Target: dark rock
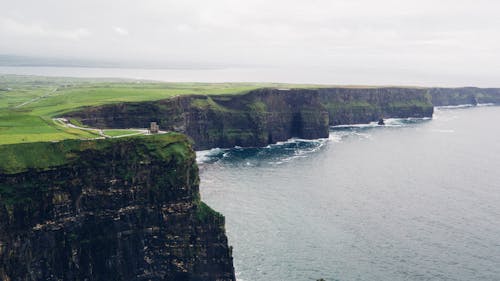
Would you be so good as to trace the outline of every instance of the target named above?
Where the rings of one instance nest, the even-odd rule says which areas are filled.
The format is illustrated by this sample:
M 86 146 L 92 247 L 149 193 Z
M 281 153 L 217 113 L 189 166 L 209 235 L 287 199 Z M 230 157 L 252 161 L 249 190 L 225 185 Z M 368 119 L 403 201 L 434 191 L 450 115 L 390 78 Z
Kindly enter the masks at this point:
M 206 149 L 218 147 L 251 146 L 262 146 L 295 137 L 307 139 L 326 138 L 329 133 L 329 126 L 344 124 L 367 123 L 378 120 L 380 116 L 399 118 L 414 117 L 432 117 L 433 109 L 427 90 L 410 88 L 322 88 L 318 89 L 293 89 L 289 90 L 269 89 L 258 89 L 242 95 L 219 95 L 207 96 L 201 95 L 181 96 L 169 99 L 151 102 L 122 103 L 88 108 L 67 114 L 67 118 L 74 118 L 89 126 L 103 128 L 118 128 L 145 127 L 152 122 L 157 122 L 163 129 L 185 133 L 194 140 L 195 149 Z
M 432 103 L 436 106 L 446 106 L 469 105 L 473 105 L 490 103 L 495 104 L 500 104 L 500 89 L 494 88 L 485 88 L 466 87 L 462 88 L 433 88 L 429 89 L 430 94 L 432 98 Z
M 231 254 L 224 231 L 224 218 L 200 201 L 198 171 L 194 153 L 185 137 L 177 133 L 153 136 L 93 141 L 65 141 L 58 143 L 45 143 L 0 146 L 0 156 L 9 158 L 13 164 L 1 163 L 0 168 L 0 256 L 0 280 L 205 280 L 235 280 Z M 36 155 L 46 161 L 37 162 L 28 155 Z M 19 149 L 26 151 L 23 155 L 12 153 Z

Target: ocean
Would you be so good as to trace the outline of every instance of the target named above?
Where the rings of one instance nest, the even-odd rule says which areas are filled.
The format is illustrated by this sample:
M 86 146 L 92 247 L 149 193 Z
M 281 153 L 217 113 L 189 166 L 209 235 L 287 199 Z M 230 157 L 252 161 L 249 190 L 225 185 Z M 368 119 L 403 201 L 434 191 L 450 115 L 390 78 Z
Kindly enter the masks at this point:
M 263 281 L 346 280 L 500 280 L 500 145 L 500 131 L 496 125 L 500 117 L 500 106 L 465 107 L 437 108 L 433 119 L 388 119 L 386 127 L 372 124 L 332 127 L 328 139 L 310 140 L 296 139 L 262 148 L 238 148 L 197 152 L 200 169 L 202 199 L 226 217 L 226 229 L 233 252 L 238 281 Z M 253 69 L 129 69 L 66 67 L 0 67 L 0 74 L 12 74 L 81 77 L 116 77 L 179 82 L 272 81 L 304 83 L 336 83 L 330 77 L 337 77 L 343 83 L 361 83 L 356 79 L 324 73 L 323 77 L 308 77 L 299 71 L 293 72 Z M 363 79 L 363 83 L 379 84 L 376 76 L 374 81 Z
M 275 280 L 298 281 L 324 279 L 328 281 L 343 280 L 500 280 L 500 130 L 496 125 L 500 117 L 500 106 L 465 107 L 437 108 L 433 119 L 388 119 L 386 127 L 373 124 L 332 127 L 328 139 L 310 140 L 296 139 L 261 148 L 214 149 L 197 153 L 200 170 L 202 199 L 226 217 L 226 229 L 233 252 L 238 281 L 264 281 Z

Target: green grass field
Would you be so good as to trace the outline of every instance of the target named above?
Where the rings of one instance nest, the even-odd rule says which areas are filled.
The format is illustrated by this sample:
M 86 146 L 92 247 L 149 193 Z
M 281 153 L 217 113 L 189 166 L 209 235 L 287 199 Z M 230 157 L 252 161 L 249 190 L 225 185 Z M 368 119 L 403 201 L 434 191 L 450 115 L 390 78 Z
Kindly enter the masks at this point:
M 66 139 L 79 139 L 94 138 L 99 136 L 93 132 L 66 127 L 51 120 L 56 116 L 86 106 L 91 106 L 111 103 L 156 100 L 163 99 L 179 95 L 196 94 L 238 94 L 262 87 L 315 87 L 311 85 L 296 85 L 265 83 L 168 83 L 113 79 L 115 80 L 95 79 L 58 78 L 31 76 L 0 75 L 0 145 L 4 144 L 41 141 L 56 141 Z M 111 132 L 111 136 L 123 136 L 124 132 Z
M 107 136 L 114 137 L 118 137 L 130 135 L 139 134 L 140 132 L 141 131 L 131 130 L 120 130 L 116 129 L 118 130 L 104 130 L 104 134 Z

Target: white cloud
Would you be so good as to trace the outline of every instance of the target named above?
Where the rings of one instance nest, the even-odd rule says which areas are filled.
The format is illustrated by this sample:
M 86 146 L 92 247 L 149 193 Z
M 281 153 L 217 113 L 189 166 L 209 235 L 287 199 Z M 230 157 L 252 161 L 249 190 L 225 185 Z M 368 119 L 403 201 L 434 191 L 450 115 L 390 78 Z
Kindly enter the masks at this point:
M 68 29 L 52 28 L 39 23 L 32 23 L 30 22 L 26 23 L 17 21 L 10 18 L 0 18 L 0 29 L 2 32 L 3 36 L 23 37 L 32 38 L 38 38 L 72 40 L 80 40 L 91 35 L 90 31 L 85 28 Z
M 115 27 L 117 26 L 113 27 L 113 29 L 117 34 L 125 36 L 129 35 L 129 34 L 128 30 L 125 29 L 121 27 Z
M 75 1 L 53 0 L 17 0 L 4 2 L 0 11 L 0 53 L 17 52 L 41 55 L 59 55 L 97 59 L 103 58 L 124 61 L 134 57 L 137 61 L 174 62 L 194 67 L 198 65 L 255 66 L 282 68 L 308 68 L 312 72 L 345 74 L 350 71 L 368 79 L 384 73 L 396 83 L 425 75 L 451 84 L 463 82 L 463 77 L 483 75 L 490 77 L 500 69 L 500 19 L 497 15 L 500 5 L 498 0 L 391 0 L 212 0 L 151 0 L 147 1 L 117 0 L 102 1 L 98 0 Z

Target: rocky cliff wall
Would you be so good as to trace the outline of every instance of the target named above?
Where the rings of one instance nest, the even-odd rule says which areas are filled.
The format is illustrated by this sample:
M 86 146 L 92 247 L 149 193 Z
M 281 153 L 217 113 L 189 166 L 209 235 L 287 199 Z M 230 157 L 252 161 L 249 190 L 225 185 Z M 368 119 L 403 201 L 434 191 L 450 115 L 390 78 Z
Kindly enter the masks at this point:
M 185 136 L 172 133 L 148 137 L 141 137 L 91 141 L 70 140 L 57 143 L 37 143 L 0 146 L 0 157 L 4 162 L 0 163 L 0 279 L 5 281 L 24 280 L 183 280 L 235 280 L 231 254 L 224 229 L 224 218 L 200 201 L 198 186 L 199 181 L 195 155 Z
M 260 89 L 241 95 L 206 96 L 202 95 L 182 96 L 169 99 L 150 102 L 124 103 L 92 107 L 66 114 L 66 117 L 76 119 L 89 126 L 103 128 L 146 128 L 150 122 L 158 122 L 162 129 L 185 133 L 194 140 L 195 149 L 207 149 L 216 147 L 251 146 L 262 146 L 295 137 L 309 139 L 328 137 L 330 125 L 365 123 L 391 117 L 432 117 L 433 109 L 427 90 L 419 89 L 387 88 L 366 88 L 362 89 L 338 88 L 325 88 L 321 89 L 292 89 L 288 90 L 272 89 Z
M 317 90 L 321 98 L 321 104 L 325 106 L 329 114 L 329 121 L 330 125 L 356 124 L 367 123 L 378 120 L 380 118 L 407 118 L 412 117 L 417 118 L 432 117 L 433 111 L 433 107 L 426 89 L 386 87 L 388 88 L 329 88 Z
M 495 104 L 500 104 L 500 89 L 492 88 L 485 88 L 466 87 L 462 88 L 432 88 L 428 90 L 432 98 L 432 103 L 436 106 L 449 106 L 464 105 L 471 104 L 469 105 L 486 104 L 490 103 Z

